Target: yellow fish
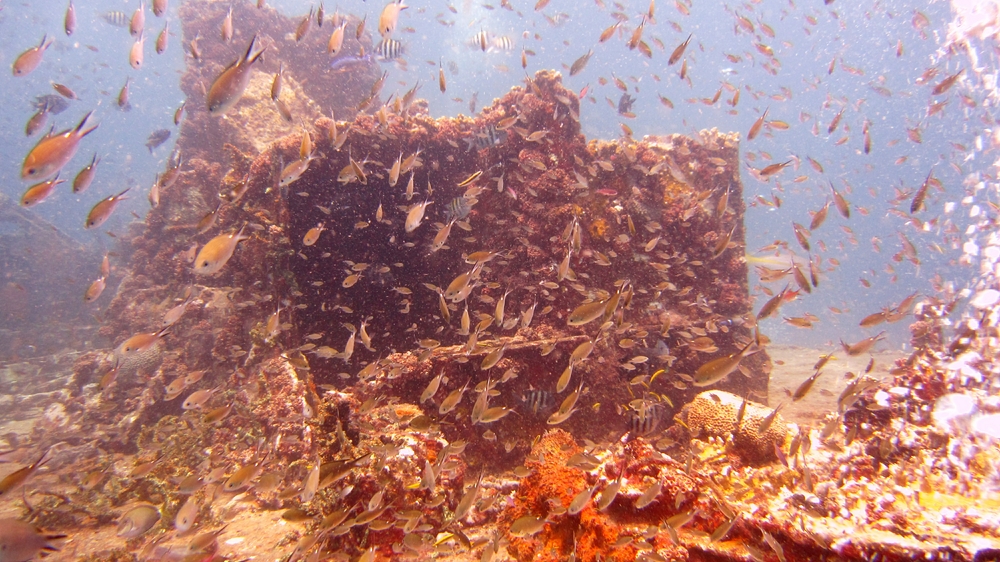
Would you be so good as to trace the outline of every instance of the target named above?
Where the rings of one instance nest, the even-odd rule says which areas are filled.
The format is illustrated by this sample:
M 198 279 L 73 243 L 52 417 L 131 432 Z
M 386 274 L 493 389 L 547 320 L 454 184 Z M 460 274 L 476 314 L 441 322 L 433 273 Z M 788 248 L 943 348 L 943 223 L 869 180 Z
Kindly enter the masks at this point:
M 215 80 L 210 87 L 207 97 L 207 104 L 210 114 L 220 115 L 225 114 L 242 96 L 249 82 L 251 66 L 260 56 L 267 47 L 257 49 L 257 37 L 255 34 L 244 56 L 230 64 Z
M 194 273 L 200 275 L 210 275 L 219 272 L 229 260 L 239 242 L 251 238 L 243 235 L 244 226 L 238 232 L 220 235 L 209 241 L 199 252 L 195 260 Z
M 22 166 L 21 175 L 22 180 L 28 180 L 32 181 L 46 179 L 56 174 L 72 159 L 78 148 L 81 139 L 98 127 L 84 128 L 92 112 L 88 112 L 75 129 L 64 131 L 54 135 L 48 135 L 42 138 L 26 157 Z

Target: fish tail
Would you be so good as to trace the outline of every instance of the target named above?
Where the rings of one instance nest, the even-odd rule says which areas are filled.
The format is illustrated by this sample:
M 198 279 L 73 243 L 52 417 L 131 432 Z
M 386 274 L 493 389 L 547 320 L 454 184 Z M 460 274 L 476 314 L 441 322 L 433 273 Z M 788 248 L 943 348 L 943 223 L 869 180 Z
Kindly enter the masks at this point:
M 253 64 L 263 53 L 266 49 L 266 46 L 258 50 L 256 49 L 257 45 L 258 37 L 256 34 L 252 40 L 243 59 L 243 64 Z

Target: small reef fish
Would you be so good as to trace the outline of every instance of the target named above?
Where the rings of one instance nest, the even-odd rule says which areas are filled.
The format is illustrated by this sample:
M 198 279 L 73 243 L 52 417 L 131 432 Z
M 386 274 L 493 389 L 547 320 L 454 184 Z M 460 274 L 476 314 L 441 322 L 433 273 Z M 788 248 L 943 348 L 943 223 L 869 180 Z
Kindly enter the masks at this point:
M 751 340 L 739 351 L 708 362 L 699 367 L 695 373 L 694 380 L 691 384 L 697 387 L 702 387 L 709 386 L 725 378 L 729 375 L 737 370 L 742 359 L 751 353 L 750 349 L 755 344 L 755 340 Z
M 251 238 L 247 235 L 243 235 L 244 226 L 238 232 L 220 235 L 209 241 L 199 252 L 195 259 L 194 272 L 199 275 L 210 275 L 216 273 L 222 269 L 232 256 L 239 242 Z
M 45 136 L 38 143 L 26 156 L 21 169 L 21 180 L 33 181 L 45 179 L 58 173 L 74 156 L 82 139 L 97 128 L 97 125 L 85 129 L 88 120 L 93 112 L 88 112 L 83 118 L 75 129 L 65 131 L 52 135 Z
M 57 185 L 66 181 L 60 179 L 57 174 L 57 177 L 33 185 L 26 190 L 20 202 L 21 206 L 26 207 L 31 207 L 40 203 L 50 196 Z
M 101 18 L 112 26 L 124 28 L 129 26 L 130 20 L 128 15 L 121 11 L 111 11 L 101 14 Z
M 403 4 L 402 0 L 396 0 L 384 6 L 379 18 L 379 25 L 378 32 L 384 37 L 390 35 L 395 29 L 397 25 L 400 12 L 409 6 Z
M 115 195 L 110 196 L 98 202 L 91 210 L 86 219 L 84 226 L 85 230 L 99 227 L 109 218 L 119 203 L 123 200 L 125 195 L 131 188 L 126 188 L 125 190 Z
M 252 66 L 266 49 L 266 47 L 257 48 L 258 39 L 256 35 L 251 41 L 244 56 L 230 64 L 215 80 L 210 87 L 207 97 L 207 106 L 210 113 L 216 115 L 225 114 L 242 96 L 250 80 Z
M 155 148 L 157 148 L 166 142 L 171 137 L 171 131 L 167 129 L 159 129 L 150 134 L 145 144 L 151 154 Z
M 12 66 L 12 72 L 15 77 L 20 77 L 25 76 L 35 70 L 42 61 L 44 54 L 48 47 L 52 44 L 53 40 L 48 39 L 46 34 L 37 46 L 29 49 L 20 54 L 15 60 Z
M 0 522 L 0 550 L 3 554 L 3 560 L 13 562 L 26 562 L 35 559 L 40 552 L 48 553 L 59 549 L 51 544 L 52 541 L 64 538 L 67 535 L 44 533 L 33 525 L 11 518 L 2 518 Z

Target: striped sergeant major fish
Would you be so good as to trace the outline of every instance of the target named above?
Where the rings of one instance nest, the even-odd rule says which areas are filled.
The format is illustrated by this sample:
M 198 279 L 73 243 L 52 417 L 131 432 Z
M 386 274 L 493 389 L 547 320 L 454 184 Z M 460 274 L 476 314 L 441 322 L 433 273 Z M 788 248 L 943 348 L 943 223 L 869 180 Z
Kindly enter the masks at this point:
M 394 60 L 402 57 L 404 53 L 404 49 L 402 45 L 399 41 L 389 38 L 384 38 L 375 47 L 375 51 L 381 59 L 388 60 Z
M 479 150 L 487 149 L 501 144 L 507 140 L 507 132 L 497 130 L 496 126 L 491 124 L 480 131 L 475 133 L 469 137 L 464 139 L 467 144 L 467 152 L 475 148 Z
M 492 50 L 506 52 L 514 51 L 513 50 L 515 46 L 513 41 L 509 37 L 505 36 L 498 36 L 493 38 L 492 43 Z
M 122 11 L 115 10 L 100 14 L 101 18 L 113 26 L 122 28 L 127 27 L 130 25 L 131 18 Z
M 445 212 L 446 217 L 449 221 L 453 220 L 460 221 L 466 219 L 471 212 L 472 208 L 476 201 L 475 198 L 471 200 L 463 196 L 459 196 L 450 201 Z
M 547 414 L 555 404 L 555 400 L 551 393 L 547 391 L 539 389 L 533 389 L 522 397 L 522 401 L 527 407 L 530 412 L 535 416 L 541 416 Z
M 630 409 L 626 416 L 627 428 L 631 438 L 643 436 L 647 436 L 656 432 L 665 413 L 663 404 L 655 402 L 643 401 L 644 403 L 637 409 Z

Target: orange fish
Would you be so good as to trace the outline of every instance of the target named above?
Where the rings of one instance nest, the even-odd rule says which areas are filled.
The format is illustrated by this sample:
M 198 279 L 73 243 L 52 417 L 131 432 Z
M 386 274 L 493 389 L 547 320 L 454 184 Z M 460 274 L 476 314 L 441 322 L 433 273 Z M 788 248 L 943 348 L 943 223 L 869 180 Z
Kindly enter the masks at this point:
M 66 181 L 59 179 L 57 175 L 55 178 L 38 183 L 28 188 L 22 197 L 21 201 L 21 205 L 25 207 L 31 207 L 41 202 L 51 195 L 57 185 Z
M 237 103 L 242 96 L 249 82 L 251 66 L 260 56 L 267 47 L 257 49 L 257 37 L 255 34 L 244 56 L 230 64 L 215 80 L 210 87 L 207 97 L 207 104 L 209 112 L 216 115 L 221 115 L 227 112 L 231 107 Z
M 52 40 L 49 41 L 46 34 L 38 46 L 30 48 L 17 57 L 12 67 L 14 77 L 24 76 L 35 70 L 40 63 L 47 48 L 52 44 Z
M 88 112 L 74 130 L 67 130 L 54 135 L 48 135 L 41 139 L 25 158 L 22 168 L 21 175 L 22 180 L 41 180 L 52 176 L 59 172 L 74 156 L 78 148 L 81 139 L 98 127 L 96 126 L 84 130 L 86 123 L 92 112 Z
M 668 60 L 668 66 L 676 63 L 683 56 L 684 52 L 688 45 L 693 35 L 689 35 L 687 39 L 675 48 Z
M 749 131 L 747 136 L 747 140 L 753 140 L 759 133 L 762 127 L 767 115 L 769 108 L 767 108 L 763 114 L 759 117 L 751 127 Z
M 87 217 L 84 228 L 89 229 L 101 226 L 110 216 L 120 201 L 124 199 L 124 195 L 132 188 L 127 189 L 115 195 L 110 196 L 100 201 L 94 205 Z
M 91 184 L 96 172 L 96 166 L 100 161 L 96 153 L 95 153 L 90 164 L 80 170 L 74 179 L 72 189 L 74 193 L 80 193 L 86 190 Z

